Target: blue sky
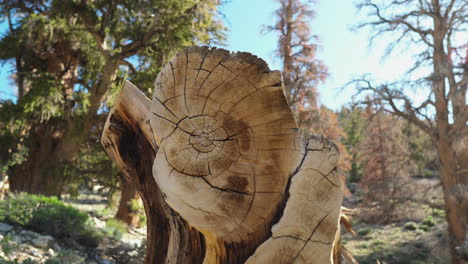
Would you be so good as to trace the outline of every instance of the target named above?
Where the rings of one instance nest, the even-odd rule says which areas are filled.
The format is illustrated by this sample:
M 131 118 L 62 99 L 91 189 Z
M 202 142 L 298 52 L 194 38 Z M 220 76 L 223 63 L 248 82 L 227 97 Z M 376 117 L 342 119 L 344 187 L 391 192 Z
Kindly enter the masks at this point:
M 410 57 L 403 54 L 395 54 L 391 57 L 383 60 L 382 56 L 385 45 L 385 40 L 378 41 L 369 49 L 369 34 L 365 31 L 352 32 L 351 27 L 361 21 L 365 14 L 359 14 L 354 7 L 354 1 L 348 0 L 320 0 L 313 7 L 316 13 L 315 17 L 311 24 L 312 33 L 319 36 L 321 49 L 318 56 L 328 67 L 330 75 L 326 82 L 318 87 L 321 103 L 336 110 L 342 105 L 350 101 L 354 91 L 352 87 L 341 90 L 340 88 L 354 77 L 371 72 L 375 79 L 382 81 L 396 79 L 404 73 L 405 66 L 411 63 Z M 226 25 L 230 30 L 228 34 L 227 48 L 234 51 L 246 51 L 263 58 L 273 70 L 281 69 L 281 63 L 275 56 L 274 51 L 277 45 L 277 37 L 274 33 L 260 34 L 264 25 L 273 25 L 275 21 L 274 12 L 278 7 L 276 0 L 232 0 L 221 7 L 225 17 Z M 0 68 L 0 98 L 14 98 L 15 90 L 8 78 L 11 69 L 6 65 Z M 0 25 L 0 31 L 5 31 L 5 25 Z
M 408 54 L 395 53 L 389 58 L 383 58 L 386 43 L 384 39 L 378 40 L 369 48 L 369 32 L 362 30 L 355 32 L 351 28 L 365 18 L 365 14 L 358 13 L 354 6 L 355 1 L 347 0 L 323 0 L 312 6 L 315 11 L 315 17 L 310 25 L 312 33 L 319 36 L 320 51 L 318 57 L 327 65 L 330 75 L 326 82 L 318 87 L 321 103 L 333 109 L 338 110 L 340 106 L 349 102 L 355 91 L 352 87 L 342 88 L 346 83 L 354 78 L 369 73 L 376 79 L 382 81 L 390 81 L 401 77 L 412 61 Z M 228 48 L 235 51 L 248 51 L 264 59 L 269 64 L 271 69 L 281 69 L 281 65 L 274 52 L 277 46 L 277 37 L 273 32 L 265 35 L 260 34 L 263 24 L 273 25 L 275 21 L 274 12 L 279 6 L 275 0 L 233 0 L 222 9 L 226 15 L 227 25 L 231 29 L 228 41 Z

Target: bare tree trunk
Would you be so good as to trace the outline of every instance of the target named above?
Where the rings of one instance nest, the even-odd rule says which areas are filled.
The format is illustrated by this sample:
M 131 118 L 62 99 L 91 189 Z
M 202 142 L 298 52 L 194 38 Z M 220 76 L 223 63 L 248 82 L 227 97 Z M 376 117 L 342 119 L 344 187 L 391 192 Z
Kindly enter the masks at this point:
M 468 186 L 467 179 L 464 174 L 457 171 L 457 160 L 453 149 L 447 139 L 438 139 L 437 146 L 440 163 L 440 169 L 442 186 L 446 210 L 446 215 L 448 226 L 449 241 L 453 264 L 464 264 L 465 262 L 461 257 L 456 254 L 456 247 L 461 246 L 465 242 L 468 223 L 466 218 L 468 209 L 467 204 L 467 190 L 463 186 Z
M 281 47 L 283 55 L 283 72 L 285 76 L 290 76 L 292 69 L 292 46 L 291 48 L 292 42 L 292 37 L 293 31 L 292 27 L 293 19 L 293 0 L 287 0 L 287 5 L 285 2 L 281 2 L 286 4 L 286 8 L 283 20 L 286 24 L 286 30 L 284 33 L 284 40 L 281 44 Z M 289 83 L 286 83 L 286 87 L 288 87 Z M 292 80 L 287 80 L 290 81 Z
M 80 150 L 80 145 L 85 141 L 92 126 L 96 124 L 97 116 L 97 112 L 111 83 L 115 79 L 118 63 L 110 59 L 105 66 L 101 81 L 96 89 L 91 92 L 90 99 L 90 103 L 86 117 L 83 121 L 74 120 L 71 114 L 72 108 L 64 105 L 66 123 L 60 127 L 47 122 L 43 124 L 34 125 L 30 132 L 32 134 L 31 139 L 34 143 L 31 148 L 26 161 L 21 164 L 16 165 L 9 171 L 10 179 L 10 187 L 12 191 L 19 192 L 24 192 L 60 196 L 65 187 L 66 179 L 61 171 L 63 168 L 62 166 L 75 160 Z M 67 85 L 65 91 L 70 98 L 73 91 L 74 83 L 71 79 L 73 74 L 67 73 L 63 80 Z M 63 67 L 59 62 L 49 59 L 49 71 L 54 72 L 58 68 Z M 71 67 L 76 70 L 78 67 Z
M 130 226 L 137 226 L 139 222 L 140 218 L 137 211 L 133 208 L 132 203 L 136 202 L 136 200 L 140 198 L 134 187 L 123 177 L 120 181 L 121 196 L 120 199 L 117 212 L 115 218 L 120 220 L 124 222 Z
M 446 85 L 444 75 L 447 71 L 446 66 L 447 55 L 444 50 L 445 26 L 441 20 L 435 18 L 434 23 L 434 49 L 433 53 L 434 69 L 435 76 L 432 84 L 435 98 L 436 118 L 436 125 L 437 135 L 435 140 L 440 161 L 440 174 L 446 209 L 446 216 L 448 223 L 448 228 L 449 240 L 453 264 L 463 264 L 465 261 L 455 254 L 455 248 L 463 244 L 468 226 L 466 217 L 468 208 L 464 207 L 466 204 L 466 193 L 467 179 L 462 178 L 463 174 L 457 174 L 457 159 L 450 134 L 449 113 L 448 101 L 446 97 Z M 433 3 L 436 8 L 440 8 L 438 0 L 433 0 Z
M 26 161 L 11 168 L 9 173 L 10 177 L 10 190 L 13 192 L 25 192 L 39 194 L 60 196 L 63 188 L 62 184 L 63 182 L 60 173 L 58 173 L 58 164 L 54 164 L 55 158 L 57 154 L 55 149 L 57 139 L 52 138 L 43 126 L 39 126 L 33 134 L 32 139 L 35 143 L 32 148 Z
M 248 53 L 231 54 L 225 50 L 193 47 L 178 54 L 162 71 L 156 79 L 155 97 L 152 103 L 132 84 L 126 84 L 119 95 L 108 117 L 101 142 L 108 153 L 143 200 L 148 221 L 148 245 L 146 263 L 324 263 L 333 263 L 333 250 L 339 239 L 338 229 L 341 207 L 342 185 L 336 170 L 339 154 L 336 146 L 323 138 L 314 136 L 305 138 L 299 133 L 291 111 L 284 96 L 280 73 L 270 71 L 264 62 Z

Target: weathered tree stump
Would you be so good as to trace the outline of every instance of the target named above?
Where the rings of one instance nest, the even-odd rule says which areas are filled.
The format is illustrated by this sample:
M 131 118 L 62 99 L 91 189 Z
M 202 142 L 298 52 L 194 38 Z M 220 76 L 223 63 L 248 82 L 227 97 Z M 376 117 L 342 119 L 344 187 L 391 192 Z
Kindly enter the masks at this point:
M 231 53 L 225 50 L 205 47 L 192 47 L 180 52 L 156 77 L 154 96 L 151 102 L 131 84 L 125 85 L 109 115 L 102 139 L 103 146 L 142 198 L 148 219 L 148 245 L 146 263 L 338 263 L 334 247 L 339 236 L 339 221 L 342 195 L 341 182 L 335 170 L 339 155 L 336 145 L 322 137 L 301 135 L 283 93 L 283 86 L 280 71 L 270 71 L 264 61 L 248 53 Z

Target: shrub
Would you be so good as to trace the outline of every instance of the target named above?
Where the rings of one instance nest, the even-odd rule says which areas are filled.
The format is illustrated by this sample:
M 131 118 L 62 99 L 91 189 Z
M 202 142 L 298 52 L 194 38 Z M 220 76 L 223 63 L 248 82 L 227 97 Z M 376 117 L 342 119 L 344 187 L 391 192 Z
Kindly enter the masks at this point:
M 85 259 L 81 256 L 79 255 L 77 251 L 71 250 L 64 250 L 59 252 L 56 256 L 47 260 L 46 260 L 44 264 L 77 264 L 82 263 Z
M 426 232 L 430 230 L 432 228 L 430 226 L 426 225 L 422 224 L 424 225 L 421 225 L 417 228 L 419 229 Z
M 128 225 L 124 222 L 120 220 L 113 218 L 106 220 L 106 227 L 112 228 L 118 230 L 123 233 L 126 233 Z
M 21 263 L 16 260 L 10 261 L 12 260 L 6 260 L 1 257 L 0 258 L 0 264 L 39 264 L 39 263 L 30 259 L 29 258 L 22 261 Z
M 404 229 L 409 230 L 416 230 L 417 228 L 417 224 L 413 222 L 408 222 L 404 224 Z
M 433 209 L 433 215 L 436 217 L 441 218 L 445 218 L 445 211 L 440 209 Z
M 371 244 L 372 247 L 381 247 L 385 245 L 385 242 L 383 240 L 377 239 L 378 240 L 374 240 Z
M 422 222 L 422 224 L 427 226 L 430 227 L 434 226 L 435 224 L 435 222 L 432 216 L 430 216 L 430 215 L 426 217 Z
M 0 242 L 1 249 L 4 254 L 5 255 L 9 255 L 12 251 L 13 249 L 9 242 L 11 239 L 11 237 L 7 235 L 7 236 L 4 237 Z
M 5 200 L 0 201 L 0 221 L 6 222 L 15 225 L 19 225 L 37 232 L 51 235 L 58 239 L 72 239 L 85 246 L 96 247 L 102 236 L 88 220 L 88 215 L 72 207 L 66 205 L 55 197 L 48 197 L 44 196 L 22 193 L 20 194 L 11 196 Z
M 104 228 L 104 232 L 116 239 L 119 240 L 123 237 L 123 233 L 126 233 L 127 231 L 127 224 L 124 222 L 117 219 L 111 218 L 113 219 L 108 219 L 106 222 L 106 227 Z
M 371 231 L 371 229 L 369 228 L 361 228 L 363 229 L 359 229 L 357 233 L 357 235 L 361 236 L 365 236 L 369 234 Z

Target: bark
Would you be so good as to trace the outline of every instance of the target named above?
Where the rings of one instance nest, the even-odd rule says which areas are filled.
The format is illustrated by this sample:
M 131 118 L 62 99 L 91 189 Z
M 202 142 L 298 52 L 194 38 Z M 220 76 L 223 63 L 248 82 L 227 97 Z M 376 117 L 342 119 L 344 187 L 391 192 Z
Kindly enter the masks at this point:
M 11 190 L 18 192 L 25 192 L 59 196 L 63 190 L 64 177 L 60 170 L 65 166 L 67 162 L 72 162 L 76 157 L 79 150 L 78 145 L 69 145 L 75 141 L 66 134 L 72 132 L 71 124 L 72 120 L 71 114 L 73 106 L 69 103 L 73 100 L 73 91 L 77 74 L 80 57 L 80 52 L 73 48 L 73 44 L 69 41 L 60 41 L 54 44 L 53 51 L 42 52 L 40 46 L 31 48 L 38 56 L 46 61 L 46 72 L 56 77 L 63 85 L 62 90 L 65 102 L 62 106 L 64 114 L 64 123 L 49 120 L 41 122 L 34 122 L 29 130 L 30 138 L 30 151 L 26 161 L 13 167 L 10 172 Z M 19 88 L 18 98 L 21 99 L 30 88 L 22 76 L 25 73 L 21 71 L 22 64 L 20 53 L 20 57 L 16 59 L 16 64 L 18 75 L 17 83 Z
M 129 182 L 133 184 L 143 201 L 148 219 L 148 245 L 146 263 L 273 263 L 333 263 L 333 252 L 338 243 L 342 188 L 336 168 L 339 157 L 337 146 L 325 139 L 317 136 L 303 137 L 299 132 L 283 92 L 280 72 L 269 70 L 265 62 L 248 53 L 233 53 L 219 49 L 193 47 L 179 53 L 156 77 L 154 98 L 151 103 L 135 86 L 127 84 L 122 90 L 108 117 L 102 139 L 102 144 Z
M 284 33 L 284 40 L 281 44 L 282 53 L 283 57 L 283 71 L 284 75 L 290 77 L 292 70 L 292 46 L 291 48 L 292 42 L 292 36 L 293 32 L 292 28 L 293 18 L 293 10 L 292 12 L 293 4 L 293 0 L 287 0 L 284 17 L 282 18 L 284 21 L 286 29 Z M 287 81 L 286 86 L 290 85 Z M 287 80 L 290 81 L 292 80 Z
M 97 122 L 97 112 L 112 82 L 115 78 L 115 72 L 119 64 L 110 58 L 106 65 L 100 82 L 96 89 L 91 91 L 90 102 L 86 116 L 83 120 L 72 117 L 72 106 L 64 106 L 65 113 L 63 122 L 59 126 L 48 121 L 40 124 L 34 124 L 30 130 L 31 138 L 30 152 L 26 161 L 13 167 L 9 173 L 11 185 L 11 190 L 15 192 L 24 192 L 48 195 L 60 196 L 64 190 L 65 184 L 67 180 L 62 173 L 63 167 L 75 161 L 80 150 L 80 146 L 87 138 L 92 128 Z M 63 52 L 75 60 L 67 73 L 62 76 L 62 79 L 65 84 L 65 92 L 67 95 L 67 100 L 72 100 L 73 88 L 75 84 L 74 79 L 76 75 L 78 61 L 75 54 Z M 52 73 L 64 67 L 63 62 L 57 60 L 50 54 L 48 69 Z
M 21 164 L 15 166 L 11 169 L 10 186 L 10 190 L 13 192 L 24 192 L 48 195 L 60 195 L 63 189 L 63 177 L 61 177 L 58 165 L 60 164 L 61 160 L 57 158 L 58 153 L 56 148 L 58 139 L 51 136 L 54 133 L 47 129 L 46 125 L 39 125 L 32 133 L 31 140 L 33 143 L 27 160 Z
M 121 170 L 124 176 L 136 190 L 143 202 L 147 219 L 147 247 L 145 263 L 201 263 L 205 254 L 202 250 L 205 246 L 204 240 L 200 233 L 192 228 L 174 211 L 165 203 L 161 192 L 152 175 L 152 164 L 158 148 L 155 144 L 148 125 L 146 115 L 149 111 L 149 101 L 143 94 L 130 84 L 127 83 L 120 93 L 108 118 L 101 141 L 106 151 Z
M 457 46 L 457 32 L 461 32 L 463 23 L 458 22 L 466 20 L 467 13 L 462 1 L 447 1 L 433 0 L 417 2 L 414 6 L 412 1 L 392 1 L 388 6 L 383 6 L 372 1 L 362 1 L 361 7 L 371 8 L 375 21 L 367 22 L 361 25 L 375 27 L 375 36 L 389 32 L 398 32 L 399 36 L 396 40 L 388 45 L 392 48 L 408 40 L 413 44 L 422 44 L 420 53 L 414 54 L 421 59 L 415 64 L 417 68 L 429 62 L 433 67 L 432 73 L 427 79 L 430 83 L 431 92 L 427 96 L 427 100 L 417 106 L 410 97 L 402 92 L 401 87 L 408 87 L 407 83 L 400 87 L 392 88 L 393 85 L 384 85 L 378 88 L 372 87 L 368 81 L 364 80 L 365 86 L 361 91 L 369 90 L 374 92 L 378 95 L 379 99 L 388 102 L 388 111 L 411 122 L 430 135 L 433 142 L 437 149 L 440 162 L 440 175 L 444 197 L 449 239 L 453 264 L 464 263 L 463 259 L 457 254 L 455 249 L 467 241 L 468 219 L 468 166 L 466 161 L 468 156 L 468 144 L 466 138 L 468 134 L 468 106 L 466 102 L 466 98 L 468 79 L 468 56 L 462 57 L 466 46 Z M 424 19 L 432 21 L 432 25 L 416 22 Z M 435 108 L 436 117 L 432 120 L 431 116 L 434 112 L 432 107 Z M 394 15 L 392 10 L 398 10 Z M 432 56 L 426 56 L 426 52 Z
M 126 179 L 121 179 L 120 183 L 121 191 L 121 197 L 119 203 L 117 212 L 115 218 L 120 220 L 124 222 L 130 226 L 137 226 L 139 222 L 140 218 L 137 211 L 132 207 L 132 202 L 140 198 L 136 191 L 134 187 L 129 183 L 128 183 Z
M 466 206 L 467 193 L 466 195 L 467 180 L 462 173 L 457 173 L 457 158 L 450 133 L 451 128 L 449 122 L 449 103 L 446 97 L 446 82 L 444 76 L 446 69 L 446 65 L 447 55 L 444 50 L 444 39 L 446 32 L 446 26 L 442 19 L 434 19 L 434 38 L 433 65 L 435 76 L 432 84 L 435 97 L 436 119 L 436 144 L 440 161 L 440 174 L 446 209 L 446 216 L 448 223 L 449 240 L 453 264 L 461 264 L 465 261 L 455 253 L 455 247 L 462 245 L 465 240 L 468 223 L 466 218 L 468 209 Z M 433 0 L 434 7 L 439 8 L 439 1 Z

